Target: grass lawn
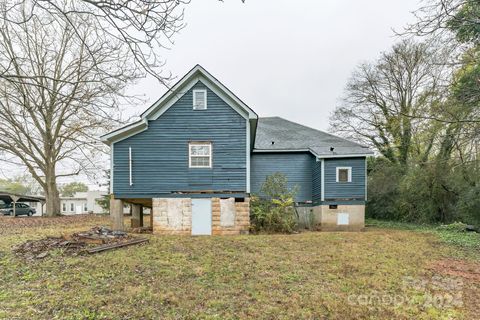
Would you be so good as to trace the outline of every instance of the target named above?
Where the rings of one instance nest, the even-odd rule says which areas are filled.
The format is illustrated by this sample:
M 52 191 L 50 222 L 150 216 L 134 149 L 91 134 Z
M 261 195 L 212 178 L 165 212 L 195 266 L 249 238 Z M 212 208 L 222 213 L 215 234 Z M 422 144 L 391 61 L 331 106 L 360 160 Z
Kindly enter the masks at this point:
M 85 230 L 94 225 L 109 224 L 107 218 L 85 217 L 81 219 L 60 218 L 53 223 L 42 222 L 25 224 L 15 222 L 33 218 L 0 219 L 0 319 L 285 319 L 477 319 L 480 302 L 480 258 L 479 247 L 455 243 L 435 232 L 378 223 L 361 233 L 309 232 L 292 235 L 270 235 L 191 237 L 146 235 L 151 240 L 147 245 L 134 246 L 89 256 L 65 257 L 59 252 L 44 259 L 31 262 L 22 260 L 11 252 L 11 247 L 26 240 Z

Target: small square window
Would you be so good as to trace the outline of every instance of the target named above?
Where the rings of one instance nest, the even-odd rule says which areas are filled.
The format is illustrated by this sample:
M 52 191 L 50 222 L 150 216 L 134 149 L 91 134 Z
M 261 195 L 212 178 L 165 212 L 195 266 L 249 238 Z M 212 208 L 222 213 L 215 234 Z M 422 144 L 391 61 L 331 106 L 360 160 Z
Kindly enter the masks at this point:
M 337 167 L 336 170 L 336 182 L 344 182 L 342 183 L 348 182 L 352 182 L 352 168 L 350 167 Z
M 200 89 L 202 90 L 193 90 L 193 109 L 196 110 L 203 110 L 207 109 L 207 91 L 204 89 Z
M 212 168 L 212 146 L 210 142 L 190 142 L 189 145 L 189 168 Z

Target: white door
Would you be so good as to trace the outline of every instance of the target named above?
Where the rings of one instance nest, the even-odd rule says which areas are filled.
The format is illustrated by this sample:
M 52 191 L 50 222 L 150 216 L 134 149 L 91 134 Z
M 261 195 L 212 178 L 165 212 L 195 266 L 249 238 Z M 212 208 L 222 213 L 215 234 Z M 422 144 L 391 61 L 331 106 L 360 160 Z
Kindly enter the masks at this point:
M 76 208 L 76 214 L 82 214 L 83 213 L 82 210 L 82 205 L 77 205 Z
M 192 235 L 211 235 L 212 230 L 212 218 L 211 199 L 192 199 Z

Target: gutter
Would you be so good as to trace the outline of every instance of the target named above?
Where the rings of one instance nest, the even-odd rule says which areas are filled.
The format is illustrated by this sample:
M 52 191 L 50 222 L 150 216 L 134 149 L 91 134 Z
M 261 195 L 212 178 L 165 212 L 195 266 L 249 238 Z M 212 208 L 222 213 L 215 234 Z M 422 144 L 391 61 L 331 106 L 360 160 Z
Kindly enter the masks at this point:
M 308 148 L 306 149 L 255 149 L 251 152 L 256 153 L 272 153 L 305 152 L 309 152 L 319 159 L 328 158 L 340 158 L 365 157 L 372 156 L 375 154 L 372 152 L 368 153 L 348 154 L 319 154 L 315 153 L 312 149 Z

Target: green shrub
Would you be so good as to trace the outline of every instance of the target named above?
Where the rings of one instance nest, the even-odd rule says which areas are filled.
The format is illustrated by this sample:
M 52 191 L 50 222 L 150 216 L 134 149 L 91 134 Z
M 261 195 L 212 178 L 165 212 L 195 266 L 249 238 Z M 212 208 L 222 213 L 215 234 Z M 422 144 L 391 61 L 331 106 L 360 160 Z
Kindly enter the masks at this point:
M 449 224 L 445 225 L 441 225 L 437 227 L 438 230 L 443 231 L 462 232 L 466 232 L 466 230 L 467 224 L 460 222 L 456 222 Z
M 472 187 L 459 191 L 459 199 L 456 208 L 457 212 L 459 216 L 462 220 L 475 225 L 480 226 L 480 185 Z
M 447 224 L 456 221 L 462 221 L 468 224 L 480 225 L 480 171 L 475 163 L 456 166 L 440 160 L 434 160 L 427 162 L 419 162 L 411 161 L 408 166 L 403 166 L 388 161 L 384 158 L 370 158 L 368 162 L 368 200 L 365 214 L 367 218 L 392 220 L 405 222 L 426 223 L 440 223 Z
M 294 199 L 297 192 L 297 187 L 289 189 L 287 178 L 282 173 L 275 173 L 267 177 L 260 190 L 261 196 L 252 196 L 250 205 L 251 205 L 250 215 L 251 229 L 253 232 L 282 233 L 293 233 L 297 228 L 297 224 L 298 218 L 294 206 Z
M 402 220 L 398 208 L 398 203 L 399 187 L 403 174 L 402 168 L 399 166 L 391 163 L 383 158 L 369 158 L 367 163 L 368 167 L 368 200 L 366 208 L 366 217 L 377 219 Z

